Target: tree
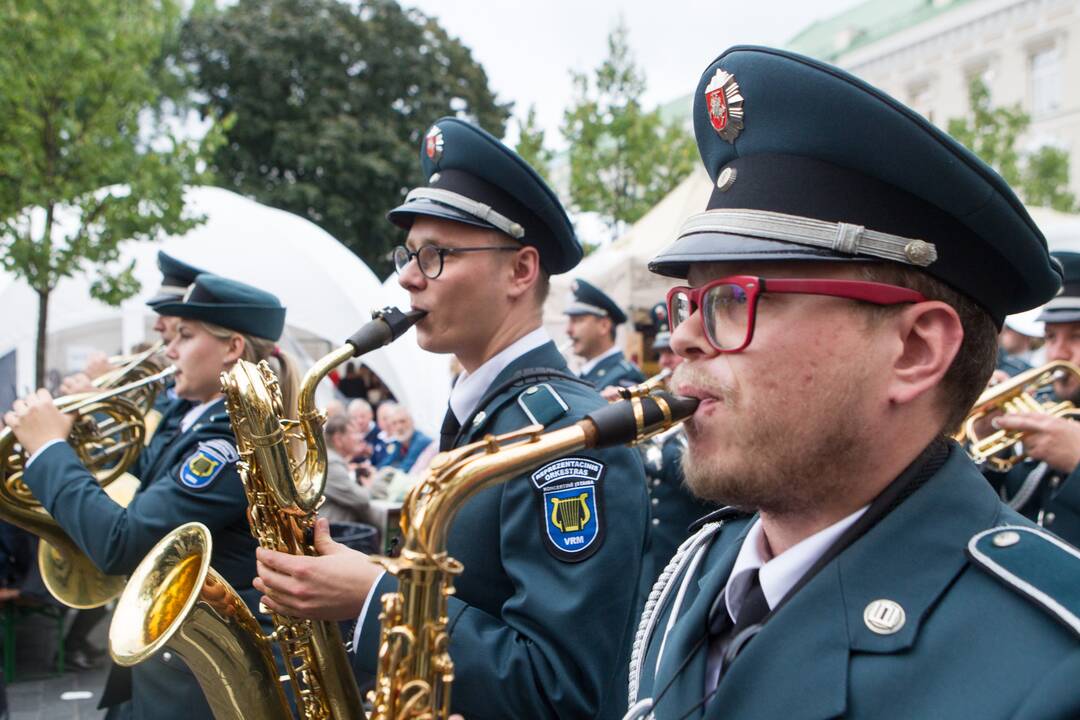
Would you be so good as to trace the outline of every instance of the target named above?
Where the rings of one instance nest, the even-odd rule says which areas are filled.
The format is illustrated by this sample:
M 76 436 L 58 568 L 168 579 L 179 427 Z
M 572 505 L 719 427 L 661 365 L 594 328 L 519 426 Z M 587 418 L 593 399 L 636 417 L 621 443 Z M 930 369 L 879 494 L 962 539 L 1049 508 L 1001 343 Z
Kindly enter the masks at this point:
M 538 125 L 535 106 L 531 105 L 524 120 L 517 119 L 519 127 L 519 140 L 515 149 L 517 153 L 550 183 L 550 163 L 554 154 L 544 146 L 545 136 L 544 130 Z
M 138 291 L 132 263 L 118 268 L 120 242 L 186 232 L 201 220 L 184 214 L 183 187 L 199 180 L 200 145 L 178 140 L 166 131 L 161 106 L 167 99 L 164 88 L 176 88 L 162 55 L 179 26 L 179 7 L 171 0 L 83 0 L 74 4 L 63 0 L 3 0 L 0 27 L 0 139 L 0 243 L 3 267 L 28 283 L 38 297 L 36 384 L 44 384 L 49 295 L 61 279 L 83 273 L 95 277 L 90 290 L 92 297 L 114 305 Z
M 647 113 L 641 106 L 641 97 L 645 90 L 645 79 L 635 64 L 628 44 L 626 25 L 620 20 L 608 38 L 608 56 L 596 70 L 592 83 L 584 73 L 571 72 L 576 94 L 574 102 L 564 115 L 563 134 L 569 145 L 570 167 L 570 195 L 575 211 L 598 213 L 615 236 L 624 224 L 636 221 L 669 192 L 691 171 L 697 156 L 695 141 L 682 127 L 664 122 L 658 109 Z
M 947 126 L 949 134 L 994 168 L 1028 205 L 1047 206 L 1066 212 L 1074 211 L 1077 207 L 1074 195 L 1068 191 L 1069 171 L 1067 153 L 1059 148 L 1044 146 L 1024 155 L 1016 148 L 1018 140 L 1030 126 L 1030 117 L 1018 104 L 1008 107 L 994 107 L 991 100 L 989 88 L 981 78 L 975 77 L 969 85 L 969 103 L 972 110 L 967 117 L 950 119 Z
M 403 10 L 394 0 L 372 0 L 357 4 L 328 0 L 242 0 L 221 11 L 199 6 L 183 32 L 181 62 L 192 71 L 204 99 L 199 105 L 203 114 L 219 117 L 234 114 L 236 119 L 212 164 L 224 186 L 310 219 L 348 246 L 380 274 L 392 271 L 389 254 L 401 235 L 386 219 L 384 213 L 402 201 L 408 189 L 424 183 L 417 160 L 421 138 L 433 121 L 444 115 L 466 116 L 500 138 L 510 109 L 496 101 L 483 69 L 460 42 L 449 37 L 436 21 L 414 10 Z

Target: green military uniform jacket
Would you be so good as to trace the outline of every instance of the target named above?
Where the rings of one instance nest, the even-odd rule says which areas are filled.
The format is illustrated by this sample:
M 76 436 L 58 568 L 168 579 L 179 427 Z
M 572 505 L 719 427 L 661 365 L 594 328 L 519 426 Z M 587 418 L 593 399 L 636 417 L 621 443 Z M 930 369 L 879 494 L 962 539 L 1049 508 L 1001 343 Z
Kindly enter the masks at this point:
M 181 400 L 174 404 L 148 447 L 143 450 L 130 472 L 140 479 L 140 487 L 126 509 L 111 501 L 65 442 L 46 448 L 23 475 L 26 483 L 43 505 L 94 563 L 108 574 L 130 574 L 156 542 L 178 525 L 192 521 L 202 521 L 213 533 L 212 565 L 244 598 L 254 610 L 259 596 L 250 585 L 256 573 L 255 554 L 256 542 L 250 532 L 246 516 L 247 502 L 236 465 L 237 452 L 222 399 L 206 409 L 186 433 L 179 432 L 180 417 L 190 407 Z M 120 717 L 167 719 L 212 718 L 197 682 L 181 661 L 170 653 L 164 651 L 132 669 L 132 703 Z
M 986 472 L 988 479 L 999 491 L 1003 499 L 1029 519 L 1041 525 L 1073 545 L 1080 546 L 1080 465 L 1067 475 L 1061 473 L 1038 461 L 1026 460 L 1018 464 L 1007 473 Z
M 629 387 L 643 382 L 645 378 L 641 371 L 634 365 L 626 359 L 621 351 L 617 351 L 599 362 L 587 373 L 581 375 L 581 379 L 592 384 L 598 391 L 608 386 Z
M 625 447 L 572 454 L 588 465 L 602 464 L 601 478 L 592 489 L 590 530 L 595 531 L 587 549 L 560 557 L 547 534 L 551 515 L 546 495 L 536 486 L 537 470 L 477 493 L 461 510 L 449 534 L 448 552 L 464 564 L 464 572 L 455 580 L 456 595 L 449 599 L 450 652 L 456 666 L 452 706 L 470 720 L 518 718 L 619 718 L 625 698 L 625 671 L 635 618 L 635 595 L 647 520 L 643 473 L 638 455 Z M 505 433 L 533 423 L 525 409 L 534 394 L 547 402 L 532 405 L 532 413 L 550 429 L 567 426 L 605 403 L 593 389 L 576 380 L 557 375 L 506 385 L 521 370 L 536 368 L 568 373 L 565 362 L 552 342 L 517 357 L 496 379 L 470 421 L 464 424 L 455 446 L 477 441 L 489 433 Z M 376 602 L 384 592 L 396 590 L 396 580 L 387 573 L 377 585 L 359 635 L 356 664 L 362 674 L 374 675 L 380 629 Z
M 707 650 L 698 641 L 705 630 L 710 605 L 723 589 L 751 520 L 729 520 L 702 530 L 716 533 L 688 588 L 677 623 L 669 634 L 658 670 L 655 661 L 671 603 L 665 604 L 641 667 L 641 698 L 656 698 L 670 684 L 654 708 L 657 720 L 682 718 L 810 720 L 835 717 L 888 719 L 937 718 L 1077 718 L 1080 710 L 1080 554 L 1003 505 L 964 453 L 954 445 L 943 465 L 918 489 L 825 565 L 775 613 L 730 664 L 715 693 L 702 708 Z M 866 610 L 874 600 L 892 600 L 904 610 L 904 622 L 888 615 L 887 632 L 872 632 Z M 1017 526 L 1003 534 L 1002 525 Z
M 646 550 L 643 560 L 639 591 L 639 608 L 643 605 L 660 573 L 683 541 L 690 535 L 690 526 L 699 518 L 717 509 L 715 505 L 699 500 L 684 486 L 681 459 L 687 443 L 685 432 L 681 426 L 656 439 L 658 443 L 647 443 L 638 447 L 642 450 L 650 503 L 650 518 Z

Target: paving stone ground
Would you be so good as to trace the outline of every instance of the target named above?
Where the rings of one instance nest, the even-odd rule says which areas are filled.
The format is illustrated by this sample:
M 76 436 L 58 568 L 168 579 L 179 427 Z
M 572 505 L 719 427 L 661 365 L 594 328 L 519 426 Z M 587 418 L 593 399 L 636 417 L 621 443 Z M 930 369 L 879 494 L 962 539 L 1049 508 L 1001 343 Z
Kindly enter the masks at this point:
M 96 709 L 107 673 L 107 660 L 101 660 L 97 668 L 90 670 L 80 670 L 68 667 L 63 674 L 57 674 L 54 662 L 58 631 L 55 620 L 38 616 L 22 617 L 16 629 L 15 678 L 6 682 L 10 720 L 97 720 L 104 717 L 105 713 Z M 106 647 L 110 616 L 105 616 L 90 634 L 91 643 L 98 647 Z M 91 692 L 89 699 L 64 699 L 65 694 Z

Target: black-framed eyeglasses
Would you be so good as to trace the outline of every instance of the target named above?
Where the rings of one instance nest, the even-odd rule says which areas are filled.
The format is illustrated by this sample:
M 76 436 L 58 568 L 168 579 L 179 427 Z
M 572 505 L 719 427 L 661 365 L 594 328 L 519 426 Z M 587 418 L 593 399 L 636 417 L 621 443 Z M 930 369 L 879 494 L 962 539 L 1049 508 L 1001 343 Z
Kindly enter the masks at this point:
M 397 272 L 401 273 L 414 258 L 417 262 L 420 271 L 427 279 L 437 279 L 443 270 L 445 256 L 454 254 L 483 251 L 517 251 L 520 247 L 506 246 L 488 246 L 461 248 L 445 247 L 433 245 L 425 245 L 414 251 L 410 251 L 407 247 L 400 245 L 393 249 L 393 261 Z

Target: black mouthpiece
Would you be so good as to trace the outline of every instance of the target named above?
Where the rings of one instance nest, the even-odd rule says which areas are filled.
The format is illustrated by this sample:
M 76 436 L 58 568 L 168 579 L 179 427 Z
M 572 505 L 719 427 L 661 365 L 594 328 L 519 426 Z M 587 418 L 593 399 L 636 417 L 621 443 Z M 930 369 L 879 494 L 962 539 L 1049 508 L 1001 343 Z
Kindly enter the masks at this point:
M 426 315 L 426 311 L 414 310 L 403 312 L 397 308 L 389 306 L 373 313 L 373 320 L 367 323 L 345 341 L 354 347 L 353 358 L 387 344 L 396 339 Z
M 657 391 L 646 397 L 632 400 L 624 400 L 612 403 L 585 416 L 596 425 L 598 440 L 596 447 L 600 448 L 627 444 L 659 430 L 665 429 L 666 419 L 660 403 L 665 403 L 670 410 L 672 424 L 690 417 L 696 409 L 699 401 L 697 399 L 672 395 L 666 392 Z M 635 402 L 640 402 L 643 416 L 643 430 L 639 431 L 634 409 Z

